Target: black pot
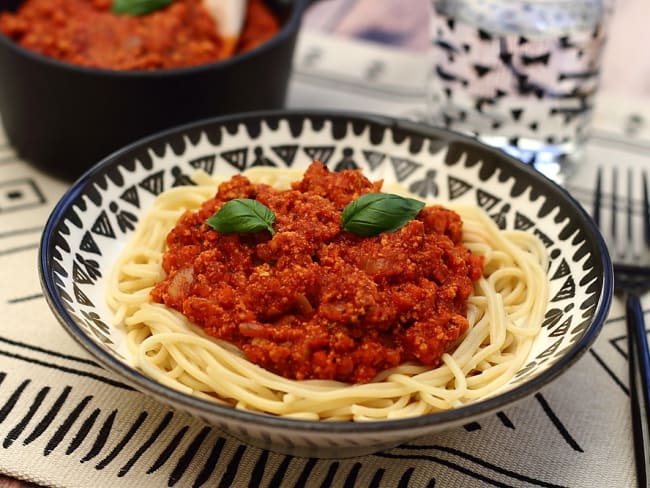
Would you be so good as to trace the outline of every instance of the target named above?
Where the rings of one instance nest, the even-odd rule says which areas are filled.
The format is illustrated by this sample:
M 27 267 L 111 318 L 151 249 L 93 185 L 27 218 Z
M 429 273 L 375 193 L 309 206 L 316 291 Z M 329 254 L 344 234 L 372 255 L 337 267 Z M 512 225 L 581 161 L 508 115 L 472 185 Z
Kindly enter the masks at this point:
M 86 68 L 54 60 L 27 50 L 0 34 L 0 116 L 11 145 L 17 150 L 19 156 L 50 173 L 68 179 L 74 179 L 109 153 L 148 134 L 183 123 L 216 115 L 264 109 L 280 108 L 284 106 L 294 49 L 302 15 L 309 0 L 266 0 L 268 4 L 281 19 L 282 25 L 279 33 L 263 45 L 223 61 L 189 68 L 134 72 Z M 0 11 L 15 10 L 21 0 L 0 0 Z

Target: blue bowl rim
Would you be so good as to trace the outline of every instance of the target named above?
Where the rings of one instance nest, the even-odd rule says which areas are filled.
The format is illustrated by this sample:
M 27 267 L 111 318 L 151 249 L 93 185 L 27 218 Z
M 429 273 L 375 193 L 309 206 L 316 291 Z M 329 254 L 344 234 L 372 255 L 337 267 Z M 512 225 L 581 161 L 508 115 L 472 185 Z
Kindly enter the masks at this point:
M 225 422 L 229 420 L 272 429 L 347 435 L 405 431 L 424 431 L 449 424 L 459 424 L 500 409 L 535 393 L 563 373 L 581 357 L 596 339 L 606 319 L 613 297 L 613 267 L 606 244 L 593 220 L 578 202 L 567 191 L 532 168 L 499 150 L 488 146 L 471 137 L 441 128 L 383 115 L 351 111 L 304 110 L 284 109 L 280 110 L 257 111 L 207 118 L 161 131 L 136 141 L 104 158 L 79 177 L 61 198 L 52 211 L 46 223 L 39 247 L 39 275 L 46 300 L 61 325 L 84 349 L 111 371 L 123 378 L 138 391 L 166 399 L 170 405 L 180 405 L 208 418 L 214 415 L 222 417 Z M 571 209 L 572 218 L 580 222 L 581 228 L 593 235 L 591 241 L 601 258 L 593 264 L 603 270 L 600 298 L 592 320 L 583 336 L 551 367 L 509 390 L 498 395 L 449 410 L 410 418 L 357 422 L 326 422 L 289 418 L 235 409 L 195 397 L 165 386 L 123 363 L 92 341 L 68 313 L 58 294 L 50 269 L 53 246 L 52 239 L 58 225 L 70 206 L 92 182 L 95 177 L 140 149 L 179 133 L 211 125 L 228 125 L 266 119 L 288 119 L 339 119 L 377 124 L 391 129 L 426 138 L 434 138 L 463 143 L 501 159 L 541 186 Z

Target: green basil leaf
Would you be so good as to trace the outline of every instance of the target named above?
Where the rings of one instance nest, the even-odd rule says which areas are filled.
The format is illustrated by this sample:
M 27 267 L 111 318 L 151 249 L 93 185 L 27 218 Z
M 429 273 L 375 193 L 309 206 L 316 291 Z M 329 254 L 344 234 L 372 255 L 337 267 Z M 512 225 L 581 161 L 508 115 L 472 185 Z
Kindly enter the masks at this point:
M 112 11 L 117 14 L 141 15 L 149 13 L 167 6 L 171 4 L 174 0 L 113 0 Z
M 258 201 L 251 199 L 234 199 L 225 203 L 213 216 L 206 220 L 206 223 L 216 230 L 224 234 L 233 233 L 250 233 L 262 230 L 268 230 L 272 235 L 275 233 L 272 227 L 276 217 L 274 213 L 267 207 Z
M 370 193 L 362 195 L 344 208 L 342 216 L 342 225 L 344 230 L 362 236 L 374 236 L 384 232 L 392 232 L 399 229 L 416 216 L 425 205 L 424 202 L 394 194 L 380 193 Z

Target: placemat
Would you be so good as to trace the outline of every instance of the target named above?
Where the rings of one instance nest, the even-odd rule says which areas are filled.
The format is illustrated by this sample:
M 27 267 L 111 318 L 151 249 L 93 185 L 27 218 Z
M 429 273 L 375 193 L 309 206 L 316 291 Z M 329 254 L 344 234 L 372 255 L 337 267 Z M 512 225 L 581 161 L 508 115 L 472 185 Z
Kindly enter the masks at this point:
M 246 445 L 215 428 L 185 414 L 173 410 L 133 390 L 90 358 L 61 328 L 49 310 L 40 288 L 37 269 L 38 241 L 49 212 L 68 186 L 18 159 L 0 131 L 0 318 L 0 473 L 52 487 L 215 486 L 223 487 L 332 486 L 359 487 L 558 487 L 633 486 L 635 481 L 629 411 L 626 340 L 622 306 L 617 300 L 595 345 L 563 376 L 534 395 L 500 412 L 438 435 L 418 439 L 388 451 L 352 459 L 314 459 L 278 454 Z M 421 53 L 400 51 L 304 32 L 297 49 L 289 99 L 289 107 L 320 107 L 374 112 L 421 120 L 426 119 L 423 88 L 428 69 Z M 596 168 L 630 170 L 650 166 L 650 108 L 639 101 L 602 97 L 598 102 L 594 133 L 587 151 L 587 162 L 567 187 L 589 210 Z M 641 202 L 634 200 L 635 211 L 641 211 Z

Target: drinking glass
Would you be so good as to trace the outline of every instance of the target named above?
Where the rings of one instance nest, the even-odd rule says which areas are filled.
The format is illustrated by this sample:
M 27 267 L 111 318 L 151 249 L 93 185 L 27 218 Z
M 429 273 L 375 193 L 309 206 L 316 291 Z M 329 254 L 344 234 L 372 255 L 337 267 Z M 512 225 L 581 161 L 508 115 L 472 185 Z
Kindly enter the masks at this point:
M 457 131 L 471 134 L 486 143 L 497 147 L 535 168 L 558 183 L 563 183 L 581 161 L 599 84 L 600 64 L 606 37 L 606 24 L 612 8 L 604 0 L 432 0 L 433 10 L 431 25 L 433 66 L 428 85 L 428 105 L 432 123 Z

